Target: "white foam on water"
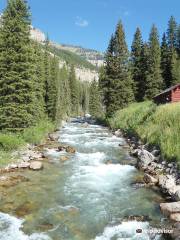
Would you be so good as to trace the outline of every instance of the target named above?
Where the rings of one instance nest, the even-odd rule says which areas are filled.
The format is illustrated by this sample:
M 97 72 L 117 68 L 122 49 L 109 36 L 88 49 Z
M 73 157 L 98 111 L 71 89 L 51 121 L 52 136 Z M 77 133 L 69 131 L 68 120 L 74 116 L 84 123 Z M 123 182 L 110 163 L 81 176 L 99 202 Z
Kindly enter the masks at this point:
M 96 237 L 95 240 L 109 240 L 113 239 L 120 240 L 149 240 L 151 239 L 147 232 L 146 233 L 145 229 L 147 230 L 149 226 L 149 223 L 147 222 L 142 222 L 133 221 L 129 222 L 122 222 L 122 224 L 115 226 L 110 226 L 105 228 L 103 233 L 102 234 L 102 235 Z M 140 229 L 145 230 L 141 232 L 143 233 L 136 233 L 137 228 L 138 229 Z M 155 238 L 156 240 L 160 238 L 160 236 L 158 236 Z
M 83 164 L 87 163 L 85 164 L 89 163 L 91 165 L 98 165 L 103 162 L 104 159 L 105 161 L 106 155 L 104 152 L 87 153 L 81 153 L 77 152 L 76 155 L 76 157 L 82 164 L 85 163 Z
M 0 214 L 0 240 L 50 240 L 52 239 L 45 234 L 41 233 L 35 233 L 29 236 L 25 234 L 20 230 L 24 221 L 25 220 L 18 219 L 14 217 L 7 214 L 1 213 Z
M 67 194 L 72 194 L 72 192 L 74 192 L 78 193 L 83 191 L 82 189 L 95 192 L 96 191 L 98 199 L 100 194 L 102 193 L 106 195 L 111 194 L 112 187 L 118 186 L 119 188 L 122 183 L 121 192 L 124 194 L 123 192 L 126 191 L 127 187 L 124 183 L 127 179 L 130 173 L 132 173 L 136 169 L 132 166 L 116 164 L 98 164 L 100 165 L 90 166 L 79 166 L 75 173 L 68 180 L 64 189 Z

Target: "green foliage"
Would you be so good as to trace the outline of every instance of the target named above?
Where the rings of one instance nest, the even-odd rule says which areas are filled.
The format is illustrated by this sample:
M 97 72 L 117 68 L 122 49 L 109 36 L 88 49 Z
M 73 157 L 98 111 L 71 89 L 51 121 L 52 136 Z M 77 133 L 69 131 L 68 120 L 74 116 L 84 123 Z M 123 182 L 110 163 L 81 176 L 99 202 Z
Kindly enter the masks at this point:
M 129 106 L 129 107 L 119 111 L 109 120 L 110 126 L 113 128 L 120 128 L 129 132 L 130 133 L 136 134 L 142 139 L 146 142 L 159 146 L 161 150 L 164 157 L 170 160 L 177 159 L 175 160 L 180 161 L 180 142 L 179 138 L 180 126 L 179 121 L 176 120 L 180 118 L 180 107 L 179 103 L 169 104 L 163 105 L 158 107 L 151 102 L 143 102 L 141 103 L 136 103 Z
M 85 59 L 83 57 L 79 56 L 78 55 L 67 50 L 61 49 L 55 48 L 57 47 L 51 46 L 49 44 L 48 50 L 52 53 L 59 57 L 62 61 L 64 61 L 69 65 L 73 65 L 77 67 L 82 67 L 93 70 L 97 70 L 95 69 L 97 68 Z
M 100 118 L 102 115 L 102 108 L 100 99 L 100 95 L 98 83 L 95 79 L 91 84 L 90 87 L 90 91 L 89 95 L 90 93 L 89 100 L 89 112 L 93 117 Z
M 40 144 L 48 135 L 48 133 L 53 131 L 55 127 L 55 126 L 52 122 L 47 119 L 43 119 L 45 120 L 42 120 L 34 126 L 33 126 L 29 128 L 25 129 L 21 136 L 23 140 L 27 143 L 36 144 Z
M 162 89 L 163 81 L 161 73 L 161 51 L 159 41 L 157 28 L 153 25 L 150 33 L 149 40 L 149 53 L 147 57 L 148 57 L 148 66 L 146 75 L 145 88 L 145 99 L 150 99 L 159 93 Z
M 127 45 L 125 39 L 125 35 L 122 23 L 119 22 L 116 29 L 114 37 L 112 36 L 108 47 L 105 59 L 106 60 L 105 73 L 103 77 L 100 82 L 100 86 L 103 88 L 102 92 L 104 96 L 103 97 L 104 103 L 106 107 L 106 113 L 108 116 L 112 115 L 115 111 L 124 107 L 134 100 L 133 87 L 133 82 L 131 78 L 130 72 L 129 55 Z
M 139 28 L 138 27 L 135 33 L 134 38 L 132 45 L 131 54 L 132 75 L 132 76 L 134 83 L 134 89 L 135 97 L 136 101 L 142 101 L 144 97 L 145 86 L 144 82 L 143 73 L 143 42 L 141 32 Z
M 25 142 L 18 134 L 8 133 L 1 133 L 0 136 L 0 151 L 5 150 L 3 151 L 8 151 L 17 150 L 17 149 L 25 144 Z
M 71 104 L 71 112 L 73 116 L 77 116 L 79 112 L 79 95 L 80 91 L 79 93 L 79 87 L 78 82 L 76 78 L 74 66 L 71 66 L 69 74 L 69 84 L 70 88 Z
M 25 1 L 21 0 L 9 0 L 7 7 L 3 14 L 2 19 L 2 27 L 0 33 L 0 103 L 0 129 L 6 129 L 15 131 L 23 129 L 29 126 L 34 123 L 35 119 L 38 117 L 34 111 L 33 105 L 35 102 L 35 91 L 34 86 L 35 72 L 35 68 L 33 50 L 31 42 L 29 37 L 30 31 L 30 20 L 29 15 L 28 8 Z

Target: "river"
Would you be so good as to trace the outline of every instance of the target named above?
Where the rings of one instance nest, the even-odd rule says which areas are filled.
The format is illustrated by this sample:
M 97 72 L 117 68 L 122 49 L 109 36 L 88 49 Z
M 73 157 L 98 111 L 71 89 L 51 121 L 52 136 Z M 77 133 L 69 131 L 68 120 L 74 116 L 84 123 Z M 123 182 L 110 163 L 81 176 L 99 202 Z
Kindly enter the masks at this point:
M 49 154 L 50 160 L 44 163 L 44 171 L 34 172 L 28 170 L 18 173 L 27 177 L 30 181 L 23 182 L 13 187 L 3 190 L 4 198 L 1 199 L 0 206 L 0 240 L 122 240 L 126 239 L 133 240 L 163 239 L 159 236 L 150 236 L 145 230 L 152 226 L 158 226 L 163 217 L 158 207 L 161 200 L 160 194 L 152 189 L 142 188 L 135 189 L 131 183 L 141 174 L 134 167 L 127 164 L 131 161 L 127 150 L 118 145 L 124 143 L 123 139 L 113 136 L 107 128 L 97 125 L 88 125 L 86 128 L 83 123 L 74 121 L 65 125 L 60 132 L 60 142 L 75 147 L 77 151 L 76 154 L 69 155 L 69 160 L 63 162 L 59 160 L 61 155 L 68 155 L 63 152 L 60 153 L 53 150 L 49 150 Z M 148 216 L 151 221 L 139 222 L 122 220 L 131 215 L 141 215 Z M 142 234 L 136 233 L 136 229 L 143 229 Z

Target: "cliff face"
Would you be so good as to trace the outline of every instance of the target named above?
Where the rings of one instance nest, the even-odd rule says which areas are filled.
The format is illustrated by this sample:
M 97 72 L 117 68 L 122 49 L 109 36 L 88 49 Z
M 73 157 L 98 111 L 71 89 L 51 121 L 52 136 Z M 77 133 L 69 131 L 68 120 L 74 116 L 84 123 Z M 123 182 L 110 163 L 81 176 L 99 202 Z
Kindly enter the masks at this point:
M 59 49 L 67 50 L 76 54 L 80 56 L 88 61 L 95 66 L 98 67 L 102 66 L 104 63 L 104 54 L 95 50 L 91 49 L 87 49 L 80 46 L 76 46 L 70 45 L 61 44 L 53 43 L 54 46 Z
M 75 69 L 77 78 L 81 80 L 82 81 L 86 81 L 90 82 L 94 80 L 94 79 L 98 80 L 98 67 L 102 66 L 103 64 L 104 54 L 99 52 L 95 50 L 82 48 L 83 47 L 68 45 L 59 44 L 51 42 L 50 41 L 50 45 L 55 48 L 58 49 L 67 51 L 67 55 L 69 51 L 70 52 L 77 55 L 86 61 L 87 61 L 96 67 L 93 70 L 87 67 L 81 66 L 82 65 L 75 66 Z M 31 29 L 31 38 L 36 41 L 37 41 L 43 45 L 46 38 L 45 34 L 40 30 L 33 27 Z M 64 64 L 68 64 L 63 60 L 63 56 L 62 59 L 60 61 L 60 66 L 63 66 Z

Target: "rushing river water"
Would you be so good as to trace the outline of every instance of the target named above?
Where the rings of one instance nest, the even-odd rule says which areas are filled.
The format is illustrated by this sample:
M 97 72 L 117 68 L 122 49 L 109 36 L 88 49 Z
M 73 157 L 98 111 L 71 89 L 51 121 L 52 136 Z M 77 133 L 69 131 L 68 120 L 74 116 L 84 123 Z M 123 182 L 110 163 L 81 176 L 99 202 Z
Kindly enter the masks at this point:
M 144 188 L 135 189 L 131 184 L 140 173 L 132 166 L 128 165 L 129 157 L 127 151 L 118 145 L 125 140 L 116 137 L 111 134 L 108 129 L 97 125 L 90 125 L 86 127 L 81 123 L 75 122 L 67 124 L 60 132 L 60 142 L 75 147 L 77 151 L 76 154 L 69 155 L 69 160 L 64 162 L 60 161 L 60 156 L 67 154 L 63 152 L 59 153 L 50 149 L 48 153 L 51 160 L 44 163 L 45 167 L 43 171 L 39 172 L 25 171 L 19 173 L 29 178 L 29 181 L 21 183 L 13 187 L 3 190 L 3 197 L 0 203 L 0 240 L 108 240 L 120 240 L 125 239 L 134 240 L 163 239 L 158 236 L 151 238 L 144 230 L 142 234 L 136 233 L 136 229 L 147 229 L 151 226 L 157 226 L 162 219 L 158 206 L 161 197 L 155 191 Z M 152 221 L 148 222 L 122 221 L 130 215 L 147 215 Z

